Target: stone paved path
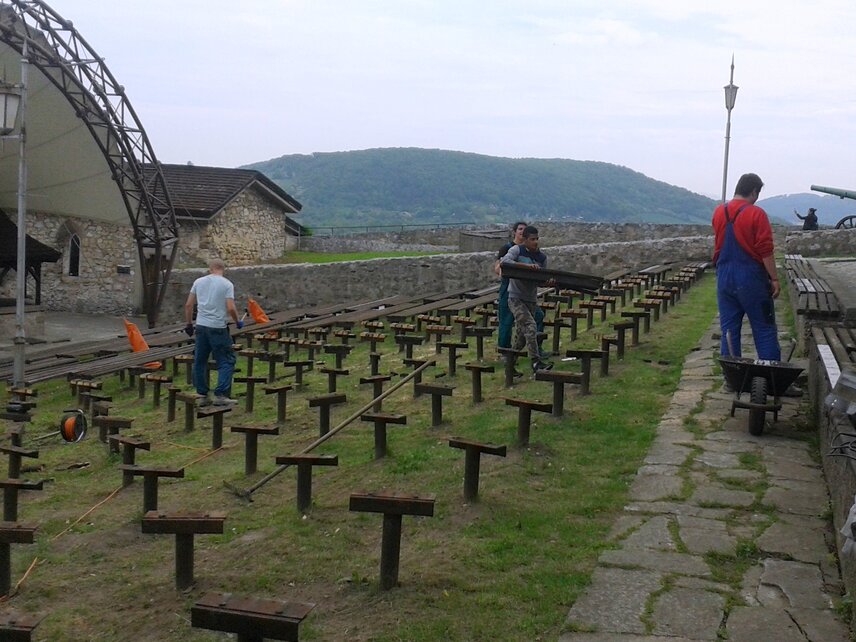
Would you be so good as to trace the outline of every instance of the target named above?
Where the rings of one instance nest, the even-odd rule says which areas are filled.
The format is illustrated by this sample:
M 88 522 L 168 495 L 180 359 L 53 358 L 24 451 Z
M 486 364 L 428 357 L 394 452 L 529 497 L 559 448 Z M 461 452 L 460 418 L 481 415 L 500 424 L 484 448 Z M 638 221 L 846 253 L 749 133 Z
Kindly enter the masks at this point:
M 721 376 L 714 374 L 714 351 L 718 349 L 718 320 L 685 361 L 680 384 L 630 492 L 630 501 L 609 535 L 616 546 L 601 555 L 590 586 L 570 610 L 561 642 L 674 642 L 726 639 L 730 642 L 848 642 L 849 630 L 836 616 L 832 604 L 843 592 L 836 559 L 830 552 L 831 529 L 826 519 L 828 497 L 822 472 L 797 426 L 802 420 L 799 399 L 786 399 L 777 424 L 768 413 L 764 435 L 755 438 L 748 433 L 746 411 L 738 410 L 734 419 L 729 416 L 733 395 L 720 392 Z

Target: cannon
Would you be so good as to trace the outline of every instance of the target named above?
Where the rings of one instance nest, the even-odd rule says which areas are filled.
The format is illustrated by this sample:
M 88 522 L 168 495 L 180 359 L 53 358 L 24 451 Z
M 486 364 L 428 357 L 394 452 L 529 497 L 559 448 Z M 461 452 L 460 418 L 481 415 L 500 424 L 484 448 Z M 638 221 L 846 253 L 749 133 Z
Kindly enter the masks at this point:
M 856 200 L 856 190 L 847 190 L 816 185 L 811 185 L 811 190 L 837 196 L 843 199 L 849 199 Z M 836 229 L 847 228 L 856 228 L 856 215 L 850 215 L 844 217 L 838 221 L 835 227 Z

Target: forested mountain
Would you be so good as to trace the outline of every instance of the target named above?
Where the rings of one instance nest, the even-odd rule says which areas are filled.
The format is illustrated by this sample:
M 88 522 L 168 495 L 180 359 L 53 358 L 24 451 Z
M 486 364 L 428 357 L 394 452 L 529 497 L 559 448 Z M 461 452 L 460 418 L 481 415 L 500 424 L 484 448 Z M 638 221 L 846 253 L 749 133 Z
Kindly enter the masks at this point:
M 628 168 L 601 162 L 554 159 L 511 159 L 460 152 L 412 148 L 390 148 L 356 151 L 284 156 L 246 166 L 262 171 L 304 205 L 299 222 L 309 227 L 366 224 L 407 224 L 469 222 L 506 222 L 519 218 L 529 220 L 572 220 L 614 222 L 709 223 L 714 200 L 651 178 Z

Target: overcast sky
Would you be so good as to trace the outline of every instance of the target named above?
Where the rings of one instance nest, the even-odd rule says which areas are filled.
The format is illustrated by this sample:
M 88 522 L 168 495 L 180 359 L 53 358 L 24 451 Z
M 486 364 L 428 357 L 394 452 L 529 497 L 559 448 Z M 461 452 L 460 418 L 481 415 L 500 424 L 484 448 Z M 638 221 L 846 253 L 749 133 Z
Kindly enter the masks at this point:
M 71 21 L 125 87 L 161 161 L 233 167 L 286 154 L 388 147 L 440 148 L 501 156 L 596 160 L 627 166 L 651 177 L 715 197 L 721 190 L 726 115 L 723 86 L 728 83 L 732 52 L 735 56 L 735 84 L 740 87 L 733 115 L 728 194 L 741 172 L 757 171 L 768 185 L 763 196 L 807 191 L 812 183 L 856 189 L 856 2 L 852 0 L 704 0 L 479 0 L 146 0 L 48 0 L 57 12 Z

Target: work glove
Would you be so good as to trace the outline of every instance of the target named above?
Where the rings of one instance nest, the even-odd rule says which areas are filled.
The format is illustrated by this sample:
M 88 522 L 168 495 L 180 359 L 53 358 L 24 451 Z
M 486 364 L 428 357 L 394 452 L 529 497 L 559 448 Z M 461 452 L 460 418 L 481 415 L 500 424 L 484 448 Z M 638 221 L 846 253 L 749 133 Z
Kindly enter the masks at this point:
M 244 323 L 241 319 L 237 320 L 236 325 L 237 329 L 242 329 L 244 325 Z
M 189 323 L 185 326 L 184 331 L 188 336 L 188 337 L 192 337 L 194 333 L 195 329 L 192 323 Z

